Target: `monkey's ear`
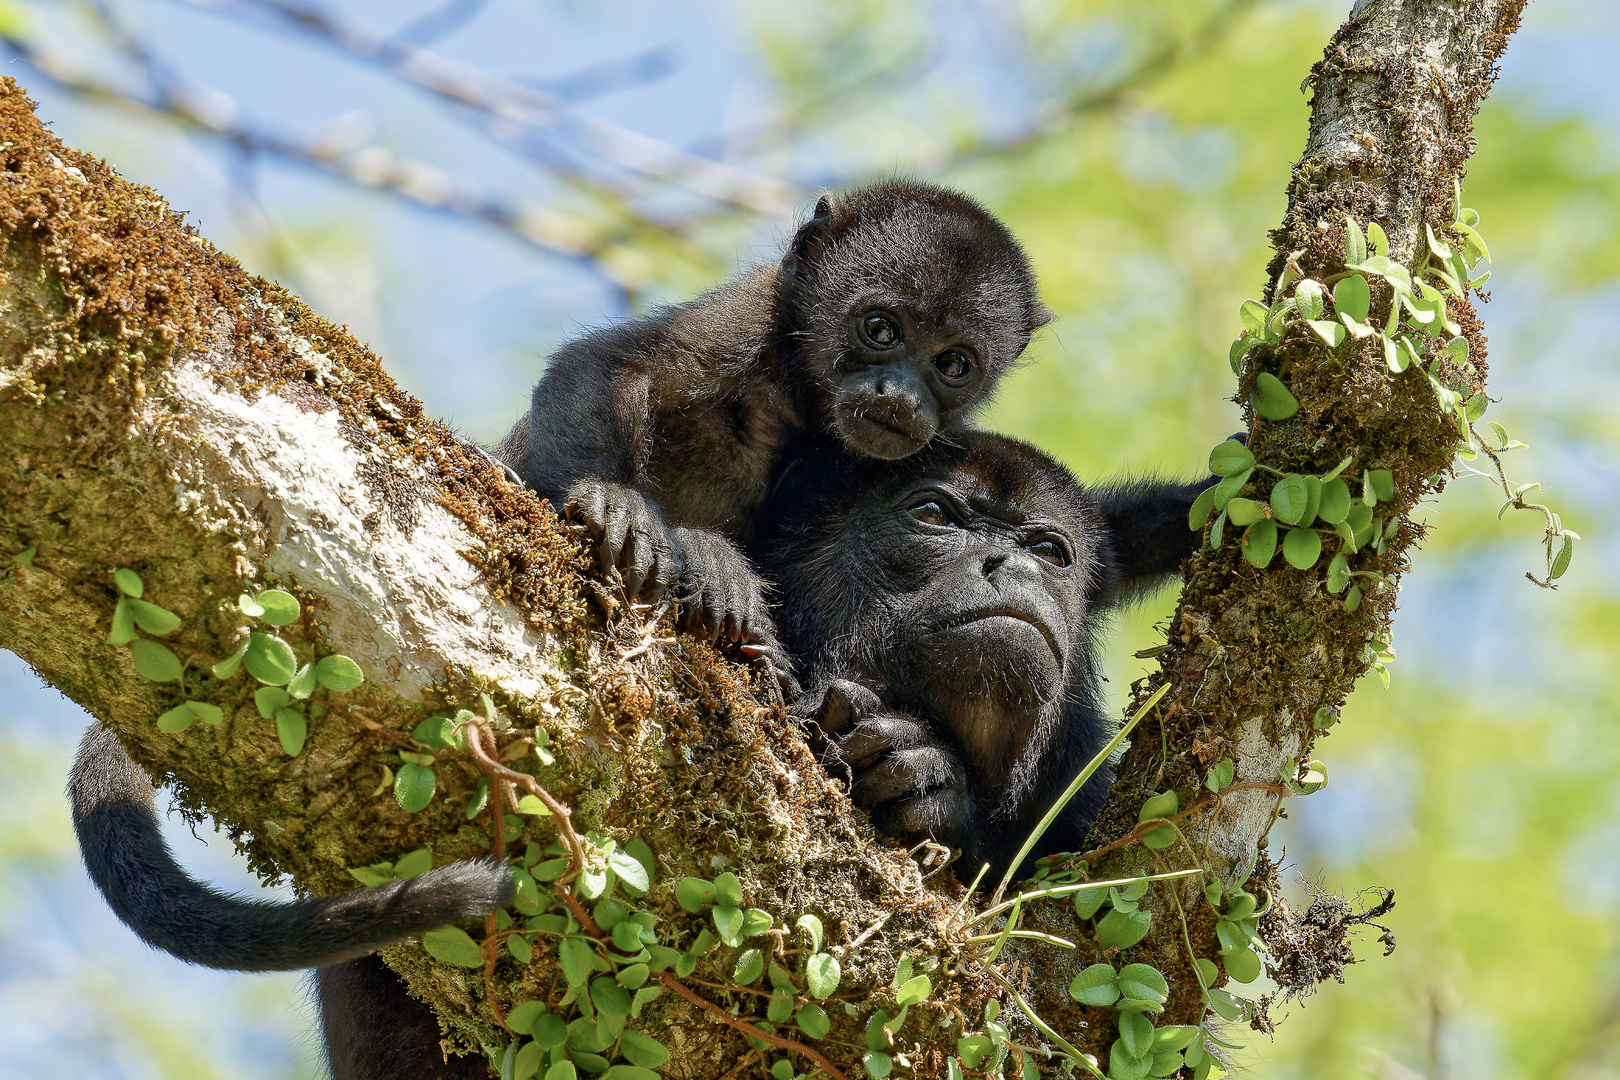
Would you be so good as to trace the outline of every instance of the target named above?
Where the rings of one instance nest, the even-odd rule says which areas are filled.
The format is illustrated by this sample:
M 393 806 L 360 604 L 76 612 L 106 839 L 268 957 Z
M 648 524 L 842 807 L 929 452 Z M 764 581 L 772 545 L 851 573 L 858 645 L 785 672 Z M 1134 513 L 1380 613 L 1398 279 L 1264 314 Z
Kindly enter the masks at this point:
M 1049 323 L 1055 318 L 1055 314 L 1043 304 L 1034 301 L 1029 307 L 1028 316 L 1028 328 L 1032 332 Z
M 830 224 L 832 212 L 832 196 L 824 193 L 818 200 L 812 215 L 796 232 L 784 259 L 784 264 L 813 262 L 816 250 L 823 238 Z

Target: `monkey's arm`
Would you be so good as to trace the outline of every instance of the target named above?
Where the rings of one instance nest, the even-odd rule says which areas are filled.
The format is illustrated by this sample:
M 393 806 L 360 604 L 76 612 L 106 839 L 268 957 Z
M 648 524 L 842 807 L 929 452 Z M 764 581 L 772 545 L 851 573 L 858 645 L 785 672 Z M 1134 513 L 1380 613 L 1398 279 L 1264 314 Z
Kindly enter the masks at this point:
M 186 961 L 209 967 L 249 971 L 294 970 L 352 958 L 437 927 L 478 916 L 509 901 L 513 888 L 508 868 L 495 860 L 466 860 L 402 881 L 353 891 L 340 896 L 283 903 L 247 900 L 222 894 L 191 879 L 175 861 L 161 834 L 154 810 L 154 788 L 148 776 L 128 756 L 111 731 L 96 722 L 87 729 L 71 774 L 69 790 L 75 828 L 87 871 L 115 913 L 146 942 Z
M 1188 515 L 1198 494 L 1221 479 L 1215 476 L 1191 482 L 1176 482 L 1153 478 L 1116 481 L 1091 492 L 1104 517 L 1112 546 L 1111 587 L 1104 599 L 1115 603 L 1132 601 L 1163 583 L 1167 577 L 1177 572 L 1182 562 L 1195 551 L 1201 534 L 1188 528 Z

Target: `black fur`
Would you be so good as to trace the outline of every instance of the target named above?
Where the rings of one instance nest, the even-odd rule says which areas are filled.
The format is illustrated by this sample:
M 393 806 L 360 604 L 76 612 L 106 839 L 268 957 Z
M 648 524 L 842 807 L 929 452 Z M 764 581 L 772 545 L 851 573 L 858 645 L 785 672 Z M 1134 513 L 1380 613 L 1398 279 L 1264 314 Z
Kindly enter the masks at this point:
M 215 968 L 249 971 L 295 970 L 352 958 L 449 923 L 465 921 L 509 902 L 513 888 L 508 868 L 493 859 L 461 861 L 401 882 L 355 890 L 338 896 L 281 903 L 230 897 L 194 881 L 175 861 L 161 834 L 154 810 L 154 787 L 144 771 L 129 758 L 114 734 L 98 723 L 87 729 L 70 778 L 69 793 L 80 850 L 89 875 L 115 913 L 147 943 L 189 962 Z
M 479 1054 L 447 1057 L 440 1048 L 441 1030 L 432 1008 L 411 996 L 399 976 L 373 955 L 318 969 L 315 983 L 321 1006 L 321 1022 L 332 1080 L 489 1080 L 488 1060 Z
M 1110 738 L 1113 725 L 1102 716 L 1095 656 L 1108 609 L 1165 580 L 1193 549 L 1196 539 L 1185 518 L 1202 483 L 1132 482 L 1090 493 L 1048 456 L 1017 440 L 982 432 L 963 432 L 952 445 L 937 444 L 901 463 L 856 460 L 825 441 L 793 460 L 764 510 L 752 554 L 781 590 L 782 640 L 803 666 L 808 690 L 793 709 L 820 739 L 829 769 L 848 778 L 854 801 L 870 809 L 878 829 L 909 841 L 927 836 L 964 851 L 961 876 L 970 881 L 985 861 L 999 872 L 1062 790 Z M 1032 854 L 1077 849 L 1112 782 L 1104 767 L 1069 805 Z
M 760 580 L 738 550 L 785 454 L 807 434 L 831 432 L 852 455 L 899 459 L 962 427 L 1050 315 L 1040 304 L 1028 260 L 1005 227 L 972 199 L 932 185 L 893 181 L 821 199 L 811 219 L 798 229 L 777 266 L 757 266 L 692 301 L 590 333 L 559 348 L 533 392 L 532 406 L 497 449 L 526 482 L 559 506 L 567 505 L 599 539 L 602 568 L 621 570 L 628 596 L 652 601 L 674 585 L 687 622 L 701 621 L 712 635 L 770 645 L 773 638 Z

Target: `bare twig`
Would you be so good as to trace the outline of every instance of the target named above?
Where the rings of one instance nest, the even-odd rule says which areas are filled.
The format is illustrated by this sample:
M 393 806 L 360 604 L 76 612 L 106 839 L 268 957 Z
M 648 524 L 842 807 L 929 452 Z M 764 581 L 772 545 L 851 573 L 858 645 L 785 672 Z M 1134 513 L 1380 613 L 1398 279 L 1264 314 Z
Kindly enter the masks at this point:
M 544 91 L 490 74 L 419 47 L 399 37 L 390 38 L 353 23 L 342 21 L 316 6 L 280 0 L 245 0 L 247 6 L 268 13 L 300 32 L 316 37 L 354 58 L 377 65 L 397 77 L 480 114 L 493 134 L 518 128 L 551 130 L 604 160 L 645 176 L 672 182 L 709 197 L 747 209 L 778 216 L 789 212 L 801 195 L 796 186 L 697 155 L 595 117 L 572 110 L 563 100 Z M 178 0 L 195 7 L 217 8 L 217 4 L 196 0 Z

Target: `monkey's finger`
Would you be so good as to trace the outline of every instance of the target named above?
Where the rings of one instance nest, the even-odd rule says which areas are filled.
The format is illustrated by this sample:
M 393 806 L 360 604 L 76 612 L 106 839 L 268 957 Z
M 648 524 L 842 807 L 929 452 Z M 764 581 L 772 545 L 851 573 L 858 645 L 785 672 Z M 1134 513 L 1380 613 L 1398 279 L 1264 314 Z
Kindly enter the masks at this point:
M 853 801 L 859 806 L 870 807 L 914 793 L 918 790 L 917 779 L 904 760 L 892 754 L 869 768 L 861 769 L 857 766 L 857 773 L 850 794 Z
M 600 563 L 605 572 L 619 566 L 627 539 L 629 523 L 627 510 L 622 506 L 609 506 L 604 516 L 599 554 Z
M 954 755 L 939 746 L 922 746 L 887 756 L 870 769 L 858 773 L 851 795 L 859 805 L 868 806 L 898 798 L 914 792 L 931 792 L 939 788 L 960 789 L 963 785 L 961 773 Z
M 606 489 L 599 483 L 587 481 L 577 485 L 570 491 L 564 509 L 565 513 L 581 522 L 592 534 L 600 533 L 607 511 Z
M 856 764 L 871 763 L 886 753 L 915 746 L 920 742 L 923 734 L 918 724 L 908 719 L 893 717 L 864 719 L 847 735 L 838 740 L 840 755 L 846 760 Z
M 654 565 L 656 556 L 651 540 L 645 532 L 632 528 L 627 535 L 623 554 L 626 598 L 634 601 L 640 598 Z

